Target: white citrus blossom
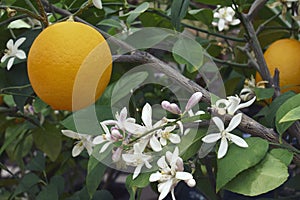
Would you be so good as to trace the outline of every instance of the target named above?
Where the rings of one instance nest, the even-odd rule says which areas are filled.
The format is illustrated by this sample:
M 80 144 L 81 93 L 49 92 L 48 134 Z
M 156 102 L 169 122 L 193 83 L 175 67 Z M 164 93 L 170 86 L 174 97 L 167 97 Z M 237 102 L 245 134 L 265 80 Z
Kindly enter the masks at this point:
M 168 139 L 171 143 L 175 144 L 179 144 L 181 141 L 181 139 L 179 135 L 177 134 L 171 133 L 175 130 L 176 126 L 176 125 L 172 126 L 169 126 L 165 128 L 166 129 L 160 131 L 158 134 L 160 138 L 160 140 L 159 140 L 162 146 L 163 144 L 163 146 L 167 145 L 167 143 Z
M 152 167 L 150 163 L 149 163 L 152 158 L 151 155 L 148 155 L 143 153 L 144 149 L 143 145 L 140 145 L 140 143 L 135 143 L 133 147 L 133 153 L 122 154 L 122 156 L 123 160 L 127 163 L 125 164 L 136 167 L 133 174 L 133 179 L 134 179 L 140 174 L 141 170 L 144 165 L 149 169 Z
M 102 9 L 102 1 L 100 0 L 92 0 L 94 6 L 99 9 Z
M 214 11 L 214 15 L 213 15 L 215 19 L 212 23 L 212 25 L 218 27 L 219 32 L 220 31 L 227 30 L 229 29 L 229 25 L 238 25 L 240 22 L 240 20 L 234 18 L 235 12 L 232 7 L 221 7 L 223 8 L 219 8 L 215 13 Z
M 214 143 L 221 139 L 221 142 L 218 151 L 218 156 L 217 156 L 219 159 L 224 157 L 226 155 L 228 147 L 228 141 L 231 141 L 237 145 L 244 148 L 248 147 L 248 145 L 245 140 L 240 137 L 230 133 L 233 130 L 241 123 L 242 117 L 242 113 L 239 113 L 232 118 L 227 128 L 225 130 L 223 121 L 218 117 L 213 117 L 212 119 L 218 128 L 220 132 L 218 133 L 213 133 L 209 134 L 202 138 L 202 141 L 206 143 Z
M 159 166 L 159 171 L 156 172 L 150 175 L 149 180 L 151 182 L 159 182 L 158 187 L 158 192 L 160 193 L 159 198 L 159 200 L 161 200 L 165 198 L 170 191 L 173 198 L 171 199 L 175 200 L 174 189 L 177 184 L 182 180 L 186 182 L 188 186 L 193 187 L 196 185 L 196 181 L 193 178 L 192 174 L 188 173 L 189 172 L 184 172 L 183 160 L 179 156 L 179 150 L 177 146 L 172 154 L 170 151 L 166 151 L 166 156 L 162 156 L 157 162 L 158 168 Z
M 223 115 L 227 113 L 227 114 L 234 115 L 237 110 L 248 107 L 254 103 L 256 99 L 255 95 L 252 99 L 244 103 L 241 103 L 241 99 L 237 96 L 230 96 L 226 98 L 228 99 L 219 99 L 213 107 L 214 108 L 218 111 L 219 114 Z
M 108 147 L 110 145 L 124 138 L 123 137 L 123 136 L 116 127 L 112 127 L 110 132 L 108 128 L 104 123 L 101 122 L 100 124 L 102 127 L 105 133 L 105 134 L 100 135 L 95 137 L 93 140 L 93 144 L 97 145 L 98 144 L 105 143 L 100 150 L 99 153 L 103 153 Z
M 133 118 L 127 118 L 128 112 L 126 107 L 124 107 L 119 114 L 118 111 L 115 116 L 116 120 L 106 120 L 101 122 L 101 124 L 106 126 L 109 125 L 113 125 L 119 127 L 117 128 L 123 131 L 123 132 L 127 131 L 131 133 L 133 133 L 137 131 L 137 128 L 138 130 L 140 126 L 134 123 L 137 121 Z
M 7 64 L 7 70 L 10 70 L 14 62 L 15 58 L 22 59 L 26 59 L 26 55 L 24 51 L 17 48 L 21 47 L 20 46 L 26 39 L 27 38 L 23 37 L 21 38 L 20 38 L 14 43 L 12 39 L 9 40 L 6 45 L 7 49 L 5 51 L 4 55 L 1 59 L 1 63 L 4 63 L 8 58 L 9 60 Z
M 142 114 L 141 118 L 144 125 L 140 127 L 138 132 L 144 133 L 149 132 L 149 134 L 148 134 L 142 138 L 141 139 L 141 140 L 145 147 L 149 142 L 150 147 L 155 151 L 158 152 L 162 150 L 162 148 L 161 144 L 158 139 L 157 134 L 157 133 L 161 131 L 161 129 L 159 129 L 156 128 L 158 128 L 167 122 L 162 119 L 163 120 L 160 120 L 153 125 L 152 122 L 152 109 L 150 105 L 151 104 L 146 103 L 142 110 Z M 155 131 L 151 132 L 154 129 L 156 129 Z
M 254 97 L 255 95 L 255 88 L 265 88 L 265 84 L 269 82 L 267 81 L 260 81 L 256 83 L 255 79 L 252 74 L 250 79 L 245 79 L 244 86 L 244 87 L 241 91 L 239 95 L 240 97 L 243 101 L 247 101 Z
M 62 130 L 61 132 L 66 136 L 76 140 L 78 140 L 75 144 L 72 150 L 72 156 L 75 157 L 79 155 L 84 149 L 85 147 L 87 151 L 90 156 L 92 153 L 94 144 L 92 142 L 92 137 L 91 135 L 83 134 L 78 133 L 70 130 Z

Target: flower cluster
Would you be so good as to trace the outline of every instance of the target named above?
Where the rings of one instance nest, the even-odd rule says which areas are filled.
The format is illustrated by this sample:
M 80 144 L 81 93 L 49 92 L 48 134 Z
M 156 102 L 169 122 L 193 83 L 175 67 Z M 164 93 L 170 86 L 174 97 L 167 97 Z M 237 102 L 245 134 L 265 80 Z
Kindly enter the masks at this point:
M 134 118 L 128 117 L 128 111 L 124 107 L 120 112 L 115 114 L 115 120 L 106 120 L 99 123 L 103 130 L 103 134 L 97 136 L 93 136 L 79 133 L 69 130 L 63 130 L 62 133 L 70 138 L 78 140 L 75 145 L 72 151 L 73 157 L 78 156 L 85 147 L 91 156 L 93 149 L 96 145 L 101 145 L 99 152 L 94 152 L 100 154 L 108 150 L 108 146 L 112 147 L 112 161 L 117 164 L 122 163 L 126 166 L 130 166 L 134 168 L 133 179 L 138 177 L 143 167 L 151 169 L 155 160 L 154 155 L 161 155 L 163 148 L 169 144 L 173 144 L 178 145 L 181 141 L 181 137 L 188 133 L 189 129 L 184 130 L 183 124 L 181 120 L 187 117 L 193 117 L 193 121 L 200 122 L 200 115 L 204 114 L 204 111 L 198 111 L 194 112 L 192 108 L 199 103 L 202 97 L 202 93 L 196 92 L 188 100 L 184 110 L 182 112 L 177 104 L 164 101 L 161 104 L 163 109 L 178 116 L 178 119 L 169 119 L 164 117 L 154 123 L 152 116 L 152 108 L 150 104 L 146 103 L 143 107 L 141 115 L 142 124 L 138 124 Z M 195 185 L 195 181 L 190 173 L 184 171 L 184 166 L 183 161 L 179 156 L 179 149 L 177 146 L 173 153 L 167 151 L 167 153 L 158 159 L 157 163 L 159 170 L 151 175 L 149 182 L 159 182 L 158 186 L 158 190 L 161 194 L 159 199 L 164 198 L 170 191 L 174 197 L 173 190 L 179 181 L 183 180 L 191 187 Z
M 251 79 L 245 79 L 244 86 L 244 87 L 241 91 L 239 95 L 240 97 L 243 101 L 247 101 L 254 97 L 255 95 L 255 88 L 265 88 L 265 84 L 269 83 L 267 82 L 269 81 L 260 81 L 256 83 L 255 79 L 252 74 Z
M 239 19 L 235 19 L 235 12 L 232 7 L 219 7 L 214 13 L 214 20 L 212 23 L 213 26 L 218 27 L 218 31 L 228 30 L 229 29 L 229 25 L 237 25 L 241 22 L 240 21 Z
M 74 139 L 78 140 L 72 151 L 72 156 L 78 156 L 85 147 L 91 156 L 92 153 L 101 154 L 109 149 L 112 151 L 111 160 L 118 166 L 133 167 L 133 179 L 136 179 L 140 174 L 143 168 L 151 169 L 157 160 L 158 171 L 152 173 L 149 179 L 150 182 L 158 182 L 158 190 L 160 193 L 159 199 L 164 199 L 170 191 L 173 199 L 175 200 L 174 189 L 178 182 L 185 181 L 188 186 L 193 187 L 196 183 L 191 173 L 184 171 L 184 163 L 180 155 L 179 149 L 177 146 L 173 152 L 167 151 L 163 151 L 165 146 L 170 150 L 170 145 L 178 145 L 181 141 L 183 136 L 189 133 L 189 129 L 184 127 L 183 122 L 189 121 L 195 122 L 201 122 L 201 116 L 205 112 L 200 110 L 194 112 L 192 109 L 198 104 L 202 97 L 202 93 L 196 92 L 188 100 L 183 111 L 177 104 L 162 100 L 161 107 L 165 110 L 179 117 L 175 119 L 169 119 L 165 117 L 157 121 L 153 121 L 151 105 L 147 103 L 143 106 L 141 114 L 141 124 L 137 123 L 137 119 L 129 117 L 127 109 L 123 108 L 120 112 L 115 114 L 115 120 L 107 120 L 99 122 L 104 132 L 97 136 L 92 136 L 78 133 L 68 130 L 62 130 L 63 134 Z M 242 113 L 234 116 L 226 129 L 222 120 L 218 117 L 211 118 L 220 131 L 216 133 L 211 133 L 202 138 L 202 141 L 206 143 L 215 143 L 219 140 L 221 140 L 218 152 L 218 158 L 224 157 L 228 148 L 228 141 L 231 141 L 237 145 L 244 148 L 248 147 L 247 143 L 240 137 L 230 133 L 241 123 L 242 117 Z M 226 99 L 220 100 L 213 106 L 222 114 L 228 113 L 233 115 L 238 109 L 251 105 L 254 102 L 255 98 L 248 102 L 240 104 L 240 100 L 237 96 L 233 96 Z M 93 148 L 99 144 L 99 152 L 93 152 Z M 220 106 L 223 102 L 224 107 Z M 190 120 L 183 120 L 188 118 Z M 159 159 L 156 158 L 157 154 Z

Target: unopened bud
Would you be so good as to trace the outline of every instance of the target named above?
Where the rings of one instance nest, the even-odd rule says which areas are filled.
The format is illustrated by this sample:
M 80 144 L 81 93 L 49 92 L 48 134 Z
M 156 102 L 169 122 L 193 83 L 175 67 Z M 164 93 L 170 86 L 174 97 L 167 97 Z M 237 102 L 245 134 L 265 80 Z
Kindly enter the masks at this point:
M 14 9 L 12 9 L 8 7 L 6 10 L 7 12 L 8 17 L 12 17 L 16 15 L 17 11 Z
M 196 185 L 196 181 L 194 179 L 190 179 L 185 181 L 189 187 L 194 187 Z
M 197 92 L 193 94 L 188 101 L 187 105 L 186 106 L 185 111 L 188 111 L 189 110 L 197 104 L 198 104 L 198 103 L 202 97 L 203 96 L 201 92 Z
M 181 111 L 177 104 L 168 102 L 169 101 L 163 101 L 161 104 L 162 108 L 174 114 L 180 114 L 181 112 Z

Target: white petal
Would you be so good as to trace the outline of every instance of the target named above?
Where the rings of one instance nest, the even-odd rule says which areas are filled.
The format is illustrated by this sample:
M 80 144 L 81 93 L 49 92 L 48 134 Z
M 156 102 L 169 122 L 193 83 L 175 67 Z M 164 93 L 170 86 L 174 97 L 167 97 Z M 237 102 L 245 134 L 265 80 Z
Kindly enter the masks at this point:
M 228 143 L 226 138 L 225 137 L 221 139 L 221 141 L 218 152 L 218 159 L 222 158 L 226 155 L 228 147 Z
M 242 113 L 238 113 L 240 114 L 235 115 L 231 120 L 227 128 L 226 127 L 226 132 L 230 132 L 236 128 L 241 122 L 242 118 Z
M 93 151 L 93 147 L 91 143 L 87 142 L 88 143 L 84 143 L 86 144 L 84 145 L 88 153 L 88 155 L 91 155 Z
M 159 196 L 158 200 L 162 200 L 167 196 L 171 189 L 172 185 L 172 181 L 171 179 L 167 181 L 163 183 L 162 182 L 160 186 L 161 194 Z
M 142 110 L 142 120 L 146 127 L 151 128 L 152 126 L 152 109 L 150 105 L 151 104 L 146 103 Z
M 177 144 L 181 142 L 181 139 L 179 135 L 175 134 L 170 134 L 169 139 L 173 144 Z
M 256 99 L 255 95 L 252 99 L 247 102 L 243 103 L 238 106 L 238 109 L 240 109 L 248 107 L 254 103 Z
M 6 59 L 10 57 L 6 54 L 4 54 L 4 55 L 1 59 L 1 63 L 5 62 Z
M 141 169 L 143 166 L 143 164 L 141 164 L 137 166 L 134 171 L 133 175 L 133 179 L 135 179 L 140 173 Z
M 161 169 L 163 169 L 168 168 L 168 164 L 166 162 L 165 156 L 163 156 L 160 158 L 159 159 L 157 162 L 158 167 Z
M 167 144 L 167 140 L 166 139 L 161 137 L 160 140 L 161 145 L 166 146 Z
M 227 135 L 229 136 L 232 142 L 241 147 L 246 148 L 248 147 L 248 145 L 244 139 L 240 137 L 233 134 L 228 133 Z
M 181 134 L 184 134 L 184 129 L 183 125 L 181 121 L 177 121 L 176 123 L 178 124 L 180 131 Z
M 133 145 L 134 153 L 135 154 L 142 154 L 144 150 L 142 147 L 143 146 L 139 144 L 141 143 L 136 143 Z
M 187 172 L 176 172 L 175 178 L 181 180 L 186 180 L 193 179 L 193 178 L 192 174 L 191 174 Z
M 11 38 L 7 43 L 7 45 L 6 43 L 7 49 L 11 50 L 13 47 L 14 46 L 13 41 Z
M 132 154 L 122 154 L 122 157 L 124 161 L 128 163 L 132 163 L 135 162 L 136 158 L 136 155 Z
M 171 168 L 171 169 L 175 169 L 176 167 L 177 160 L 179 159 L 179 148 L 177 147 L 176 146 L 172 155 L 170 164 Z
M 149 143 L 152 149 L 156 152 L 158 152 L 162 150 L 161 144 L 160 143 L 157 138 L 153 135 L 151 138 Z
M 185 181 L 189 187 L 193 187 L 197 184 L 196 183 L 195 179 L 191 179 L 186 181 Z
M 108 142 L 104 144 L 99 152 L 99 153 L 103 153 L 109 146 L 109 145 L 113 143 L 110 142 Z
M 236 25 L 240 24 L 240 20 L 238 19 L 234 19 L 230 24 L 234 26 L 235 25 Z
M 100 144 L 108 140 L 104 139 L 103 135 L 100 135 L 96 137 L 93 139 L 93 144 Z
M 144 163 L 145 165 L 148 169 L 152 168 L 152 165 L 147 161 L 152 157 L 147 157 L 147 159 L 144 159 Z
M 222 120 L 218 117 L 213 117 L 212 119 L 218 128 L 221 133 L 224 129 L 224 124 Z
M 72 152 L 72 156 L 75 157 L 79 155 L 84 149 L 84 147 L 81 143 L 80 141 L 79 143 L 78 143 L 73 147 Z
M 27 38 L 23 37 L 21 38 L 20 38 L 16 41 L 14 46 L 16 49 L 20 47 L 18 46 L 22 46 L 21 45 L 26 39 Z
M 120 118 L 116 120 L 123 122 L 126 120 L 127 116 L 127 110 L 125 106 L 121 111 L 119 116 L 117 117 Z
M 100 124 L 105 133 L 105 134 L 110 135 L 110 132 L 106 124 L 102 122 L 100 122 Z
M 96 8 L 101 9 L 102 9 L 102 1 L 100 0 L 93 0 L 93 3 Z
M 235 112 L 239 109 L 239 105 L 241 100 L 239 97 L 235 96 L 231 96 L 227 97 L 230 103 L 229 107 L 227 109 L 228 114 L 233 115 L 234 115 Z
M 61 131 L 64 135 L 73 139 L 75 139 L 79 140 L 80 138 L 79 139 L 79 134 L 76 132 L 69 130 L 61 130 Z
M 7 70 L 10 70 L 13 65 L 13 63 L 15 59 L 15 57 L 11 57 L 8 62 L 7 65 Z
M 152 173 L 149 178 L 150 183 L 151 182 L 155 182 L 159 180 L 160 180 L 160 179 L 162 176 L 163 175 L 159 172 L 155 172 L 157 173 Z
M 214 143 L 220 139 L 221 137 L 221 133 L 212 133 L 210 134 L 209 134 L 202 138 L 202 141 L 206 143 Z
M 225 20 L 223 19 L 219 19 L 218 24 L 218 30 L 220 31 L 224 30 L 225 24 Z
M 17 58 L 22 59 L 26 59 L 26 55 L 24 51 L 22 50 L 18 50 L 15 55 Z

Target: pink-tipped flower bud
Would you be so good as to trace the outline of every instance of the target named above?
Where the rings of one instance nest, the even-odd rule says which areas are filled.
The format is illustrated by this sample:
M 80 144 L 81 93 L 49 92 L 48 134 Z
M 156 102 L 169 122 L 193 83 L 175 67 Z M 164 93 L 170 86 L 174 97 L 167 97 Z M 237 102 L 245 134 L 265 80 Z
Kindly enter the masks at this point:
M 161 105 L 163 109 L 164 109 L 174 114 L 181 114 L 181 111 L 177 104 L 168 102 L 169 101 L 162 101 Z
M 118 140 L 123 138 L 123 137 L 119 130 L 115 127 L 111 128 L 111 136 L 113 140 L 118 141 Z
M 197 104 L 198 104 L 198 103 L 202 97 L 204 95 L 200 92 L 195 92 L 190 98 L 188 101 L 188 102 L 185 108 L 185 111 L 188 111 L 189 110 Z

